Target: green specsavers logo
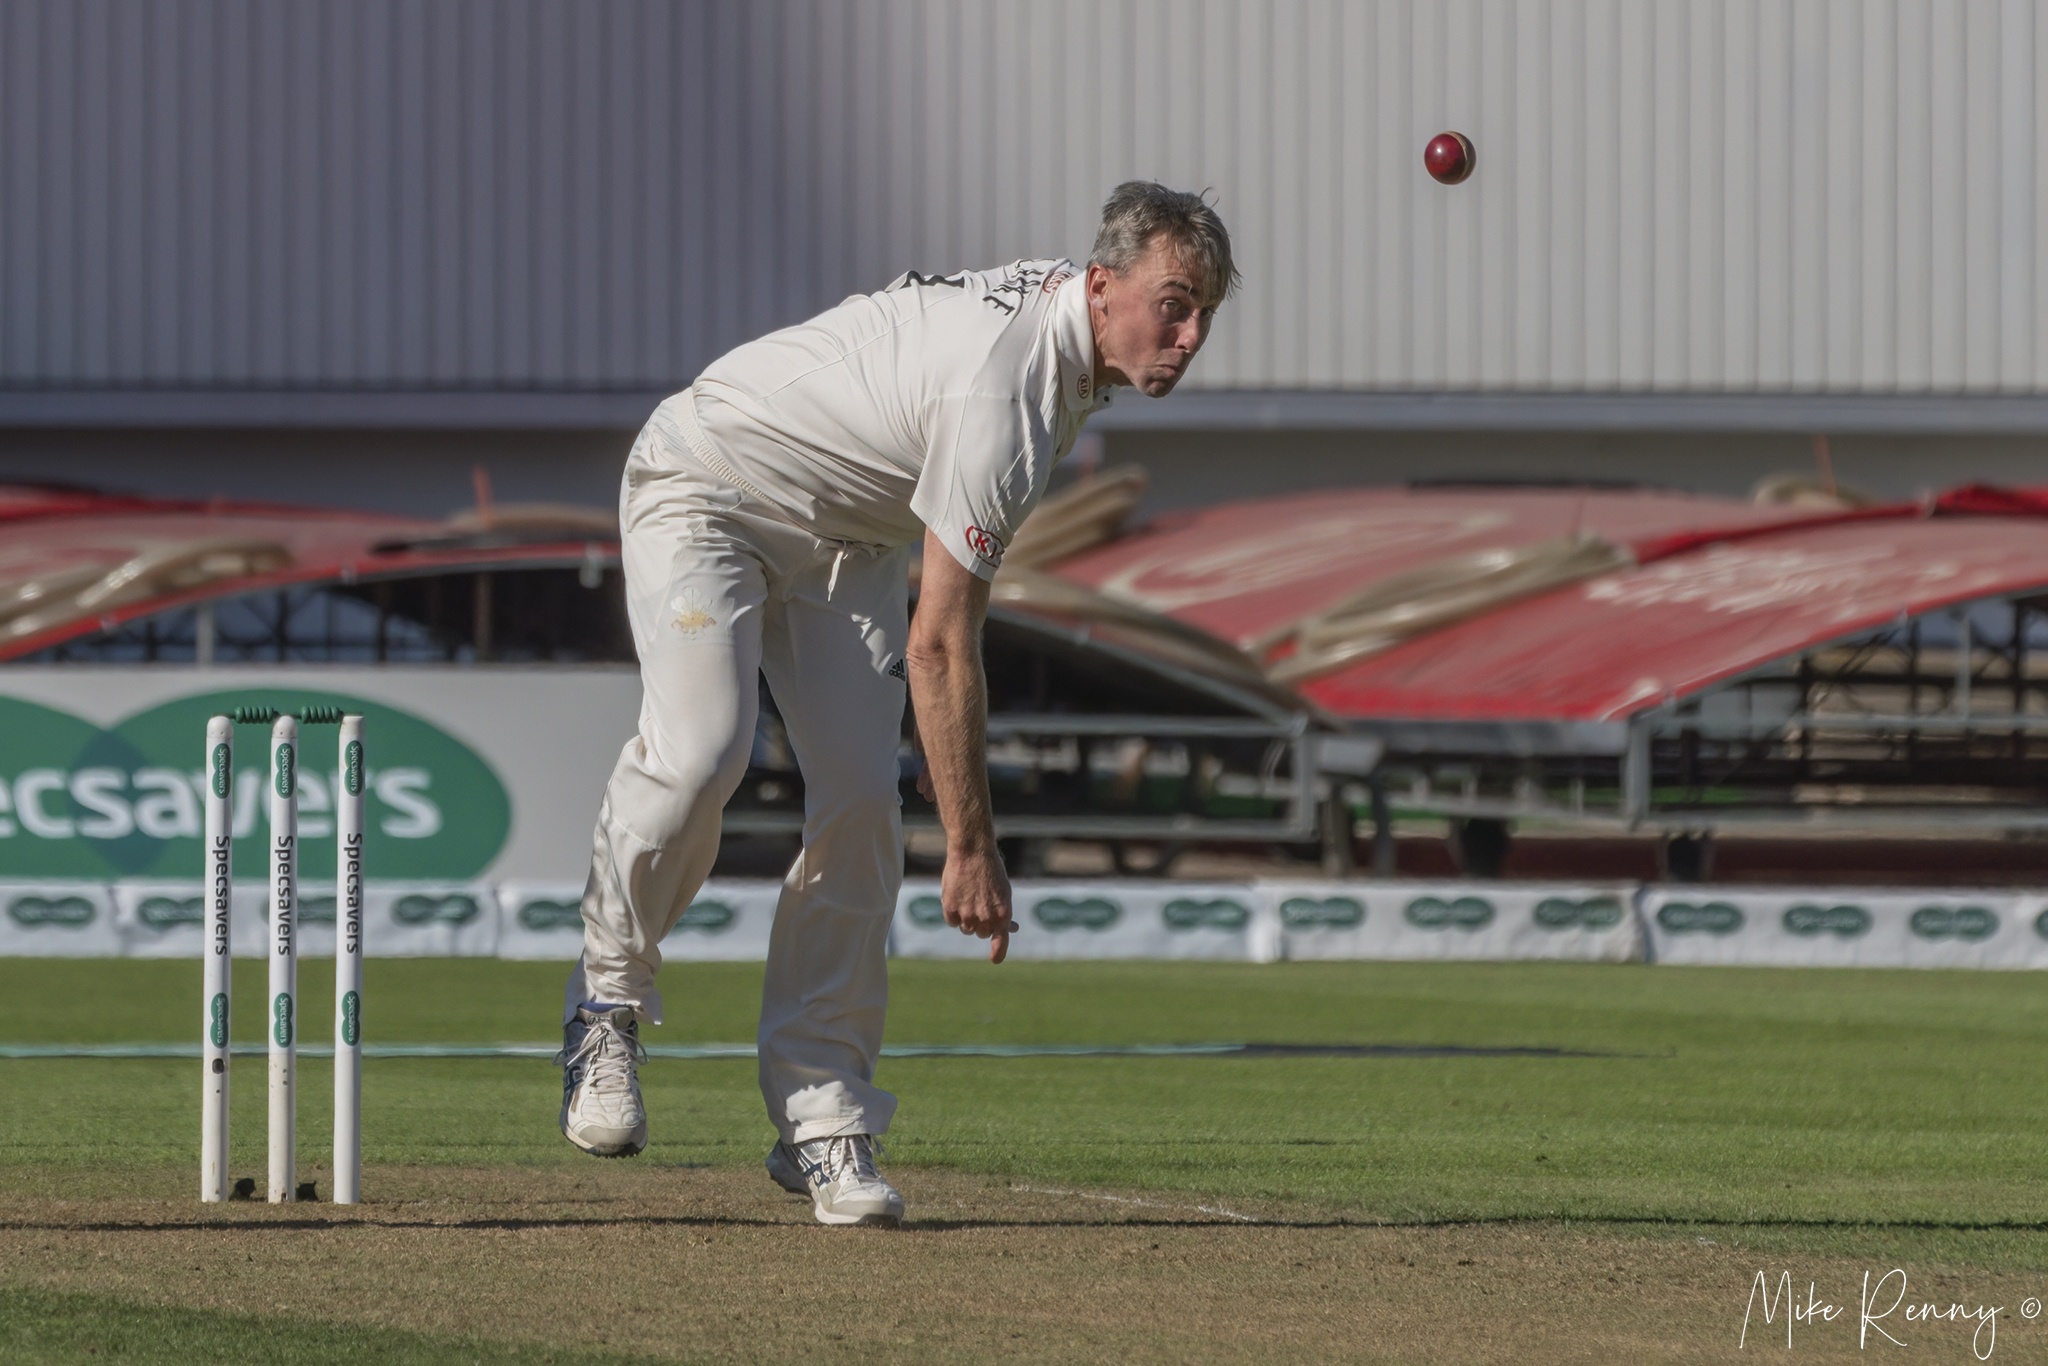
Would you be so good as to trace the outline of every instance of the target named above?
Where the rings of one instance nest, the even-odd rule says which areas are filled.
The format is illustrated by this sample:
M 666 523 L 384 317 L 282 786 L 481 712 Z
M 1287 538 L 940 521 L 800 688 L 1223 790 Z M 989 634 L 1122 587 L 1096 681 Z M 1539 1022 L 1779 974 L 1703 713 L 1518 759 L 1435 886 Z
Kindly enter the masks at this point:
M 913 923 L 923 928 L 934 928 L 944 925 L 943 903 L 939 896 L 922 895 L 911 898 L 905 910 Z
M 161 931 L 184 925 L 199 925 L 205 923 L 205 901 L 202 897 L 181 898 L 153 896 L 142 899 L 137 907 L 137 918 L 148 928 Z
M 1746 920 L 1744 914 L 1736 905 L 1718 901 L 1699 903 L 1672 901 L 1660 906 L 1654 917 L 1659 927 L 1673 934 L 1703 933 L 1719 937 L 1732 934 L 1740 930 Z
M 1434 897 L 1422 897 L 1410 902 L 1404 909 L 1403 917 L 1413 927 L 1428 930 L 1454 929 L 1470 933 L 1490 923 L 1495 918 L 1495 908 L 1489 901 L 1475 897 L 1461 897 L 1448 901 Z
M 91 923 L 96 913 L 94 903 L 86 898 L 74 896 L 21 895 L 8 900 L 6 908 L 8 918 L 25 929 L 52 926 L 64 928 L 81 928 Z
M 1181 932 L 1203 929 L 1234 931 L 1242 929 L 1250 919 L 1250 910 L 1239 902 L 1226 899 L 1205 900 L 1177 899 L 1166 903 L 1162 910 L 1163 921 L 1170 931 Z
M 1872 917 L 1866 909 L 1852 905 L 1819 906 L 1815 905 L 1796 905 L 1787 909 L 1782 916 L 1783 927 L 1790 933 L 1808 938 L 1829 935 L 1845 939 L 1859 937 L 1870 930 Z
M 201 693 L 150 708 L 106 729 L 51 707 L 0 696 L 0 880 L 190 878 L 203 866 L 202 829 L 207 795 L 231 797 L 237 878 L 261 880 L 267 871 L 267 792 L 298 793 L 302 880 L 311 886 L 334 876 L 334 799 L 345 791 L 364 795 L 368 854 L 379 879 L 461 882 L 482 875 L 504 847 L 512 818 L 509 794 L 487 762 L 462 742 L 418 716 L 357 697 L 321 691 L 280 687 Z M 207 719 L 243 705 L 336 706 L 365 716 L 365 739 L 342 750 L 335 726 L 305 725 L 296 746 L 280 746 L 274 774 L 267 726 L 238 726 L 233 747 L 205 744 Z M 143 923 L 163 927 L 145 911 Z
M 1280 906 L 1281 921 L 1289 929 L 1344 929 L 1355 928 L 1363 923 L 1367 914 L 1365 904 L 1347 895 L 1323 898 L 1297 897 L 1285 899 Z
M 1625 914 L 1619 899 L 1611 897 L 1595 897 L 1583 901 L 1566 898 L 1547 898 L 1537 903 L 1532 912 L 1532 919 L 1537 926 L 1546 930 L 1559 931 L 1581 928 L 1588 930 L 1606 930 L 1620 924 Z
M 209 1016 L 208 1035 L 213 1047 L 222 1047 L 227 1044 L 229 1031 L 229 1001 L 226 993 L 217 993 L 211 999 L 209 1006 Z
M 273 998 L 273 1041 L 280 1046 L 290 1046 L 293 1041 L 293 999 L 289 994 L 280 993 Z
M 399 897 L 393 904 L 392 915 L 399 923 L 411 926 L 429 925 L 438 923 L 459 926 L 475 920 L 483 910 L 475 897 L 460 892 L 444 895 L 410 894 Z M 330 905 L 328 915 L 331 920 L 333 912 Z
M 1935 905 L 1918 908 L 1909 918 L 1909 928 L 1916 937 L 1930 941 L 1958 940 L 1971 943 L 1982 942 L 1995 934 L 1999 926 L 1998 917 L 1991 909 L 1979 906 L 1948 907 Z
M 345 993 L 342 1000 L 341 1017 L 342 1042 L 348 1046 L 356 1046 L 360 1041 L 360 998 L 358 993 L 352 990 Z
M 530 931 L 541 932 L 557 930 L 582 929 L 581 909 L 579 903 L 544 899 L 533 899 L 522 902 L 515 913 L 518 924 Z
M 1048 897 L 1033 905 L 1031 915 L 1047 930 L 1058 931 L 1078 928 L 1093 931 L 1106 930 L 1120 919 L 1122 910 L 1118 903 L 1103 897 L 1072 899 L 1064 897 Z

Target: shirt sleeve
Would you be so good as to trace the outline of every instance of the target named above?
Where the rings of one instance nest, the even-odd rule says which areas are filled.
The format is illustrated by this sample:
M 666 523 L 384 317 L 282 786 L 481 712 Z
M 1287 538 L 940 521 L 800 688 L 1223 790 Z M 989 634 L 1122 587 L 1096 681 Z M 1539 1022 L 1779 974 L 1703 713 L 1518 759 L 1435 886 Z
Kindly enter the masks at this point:
M 1023 396 L 971 392 L 939 400 L 931 427 L 930 447 L 912 499 L 911 509 L 968 570 L 984 580 L 992 580 L 1010 541 L 1046 489 L 1057 442 L 1037 404 Z

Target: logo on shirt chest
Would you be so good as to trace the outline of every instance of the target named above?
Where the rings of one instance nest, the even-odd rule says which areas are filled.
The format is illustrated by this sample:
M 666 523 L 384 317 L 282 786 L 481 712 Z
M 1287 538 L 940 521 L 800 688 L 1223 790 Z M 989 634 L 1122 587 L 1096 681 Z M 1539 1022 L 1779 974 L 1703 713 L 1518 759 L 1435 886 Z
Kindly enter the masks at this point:
M 991 533 L 976 526 L 969 526 L 965 533 L 965 543 L 972 553 L 979 559 L 993 567 L 1000 567 L 1005 547 L 1003 541 Z

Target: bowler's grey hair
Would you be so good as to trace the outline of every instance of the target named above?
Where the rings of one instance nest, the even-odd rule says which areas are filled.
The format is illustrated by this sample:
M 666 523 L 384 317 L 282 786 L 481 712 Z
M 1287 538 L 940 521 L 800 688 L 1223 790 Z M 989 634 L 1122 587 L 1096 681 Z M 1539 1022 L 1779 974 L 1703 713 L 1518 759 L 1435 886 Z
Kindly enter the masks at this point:
M 1089 260 L 1123 276 L 1141 259 L 1154 239 L 1163 233 L 1180 255 L 1181 263 L 1196 274 L 1200 304 L 1214 308 L 1233 292 L 1239 283 L 1226 227 L 1204 195 L 1173 190 L 1155 182 L 1134 180 L 1118 185 L 1103 206 L 1101 225 Z

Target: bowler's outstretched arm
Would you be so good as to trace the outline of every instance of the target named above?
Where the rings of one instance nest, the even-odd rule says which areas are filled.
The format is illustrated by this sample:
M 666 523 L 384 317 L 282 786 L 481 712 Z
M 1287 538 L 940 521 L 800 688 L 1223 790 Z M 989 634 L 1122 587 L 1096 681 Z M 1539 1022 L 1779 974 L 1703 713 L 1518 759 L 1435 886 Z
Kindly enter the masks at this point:
M 928 794 L 935 802 L 948 839 L 941 897 L 947 922 L 979 937 L 993 939 L 990 962 L 1003 962 L 1013 922 L 1011 887 L 996 846 L 986 765 L 987 693 L 980 645 L 991 585 L 962 566 L 934 533 L 927 535 L 918 605 L 907 646 L 909 681 L 929 782 Z

